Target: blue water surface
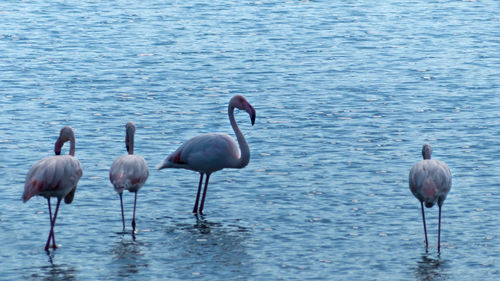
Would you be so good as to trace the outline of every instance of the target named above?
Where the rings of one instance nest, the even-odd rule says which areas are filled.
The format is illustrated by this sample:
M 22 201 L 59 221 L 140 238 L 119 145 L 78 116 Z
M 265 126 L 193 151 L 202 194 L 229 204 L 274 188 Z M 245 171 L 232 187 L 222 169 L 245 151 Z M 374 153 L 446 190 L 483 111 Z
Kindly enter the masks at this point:
M 0 2 L 0 176 L 2 180 L 0 204 L 0 280 L 15 280 L 187 280 L 498 280 L 500 273 L 500 198 L 499 194 L 500 170 L 500 2 L 486 0 L 390 1 L 203 1 L 143 1 L 123 0 L 101 1 L 5 1 Z M 155 170 L 155 166 L 187 139 L 203 132 L 225 132 L 234 137 L 227 116 L 227 103 L 234 94 L 243 94 L 255 108 L 258 116 L 253 127 L 246 113 L 238 110 L 235 116 L 251 148 L 251 161 L 245 169 L 217 171 L 210 179 L 204 218 L 191 215 L 199 175 L 186 170 Z M 20 200 L 27 172 L 36 161 L 53 154 L 54 143 L 62 126 L 73 126 L 76 137 L 76 155 L 84 169 L 73 204 L 61 206 L 54 232 L 60 248 L 47 254 L 43 248 L 50 228 L 46 199 L 36 197 L 24 204 Z M 425 142 L 432 144 L 435 158 L 447 162 L 453 174 L 453 186 L 443 207 L 441 255 L 437 254 L 437 208 L 426 209 L 430 248 L 426 253 L 419 203 L 408 190 L 408 173 L 413 164 L 421 159 L 420 149 Z M 130 235 L 133 194 L 124 194 L 127 233 L 122 233 L 119 199 L 108 180 L 109 167 L 115 158 L 125 153 L 125 122 L 132 121 L 137 125 L 135 152 L 147 159 L 151 176 L 138 195 L 136 240 Z

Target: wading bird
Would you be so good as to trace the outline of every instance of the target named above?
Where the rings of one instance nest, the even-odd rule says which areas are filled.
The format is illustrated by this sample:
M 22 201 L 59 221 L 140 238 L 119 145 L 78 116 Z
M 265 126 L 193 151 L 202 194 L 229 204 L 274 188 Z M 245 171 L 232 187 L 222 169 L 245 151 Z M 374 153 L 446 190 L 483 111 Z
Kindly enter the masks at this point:
M 109 174 L 110 180 L 114 187 L 115 191 L 119 194 L 121 207 L 123 230 L 125 232 L 125 224 L 123 206 L 122 194 L 124 190 L 127 190 L 135 193 L 134 202 L 133 217 L 132 222 L 133 232 L 134 234 L 136 225 L 135 218 L 137 193 L 147 180 L 149 173 L 147 164 L 143 157 L 134 154 L 134 137 L 136 128 L 133 122 L 128 122 L 126 125 L 126 137 L 125 142 L 128 155 L 124 155 L 117 158 L 111 165 Z
M 225 168 L 235 168 L 239 169 L 244 167 L 249 163 L 250 157 L 250 150 L 244 137 L 235 120 L 234 113 L 235 108 L 246 111 L 250 116 L 252 126 L 255 121 L 256 112 L 250 103 L 242 95 L 237 95 L 230 99 L 228 107 L 228 114 L 231 125 L 235 133 L 239 145 L 239 149 L 233 138 L 226 134 L 211 133 L 197 136 L 190 139 L 180 146 L 176 151 L 171 154 L 161 163 L 157 167 L 158 169 L 169 168 L 181 168 L 196 171 L 200 173 L 200 177 L 196 199 L 193 210 L 193 214 L 203 214 L 204 204 L 210 175 L 215 172 Z M 198 206 L 203 178 L 206 173 L 205 185 L 199 208 Z M 239 151 L 241 149 L 241 157 Z
M 432 150 L 430 144 L 424 144 L 422 150 L 423 159 L 414 165 L 410 171 L 409 178 L 409 187 L 414 196 L 420 201 L 425 235 L 426 251 L 428 247 L 428 243 L 424 209 L 424 202 L 426 207 L 429 208 L 437 203 L 439 210 L 438 239 L 438 252 L 440 252 L 440 241 L 441 219 L 441 207 L 451 187 L 452 181 L 451 173 L 449 167 L 442 161 L 431 159 Z
M 45 197 L 48 202 L 49 214 L 51 226 L 48 238 L 46 243 L 45 250 L 49 250 L 50 241 L 52 238 L 53 249 L 57 248 L 55 241 L 54 228 L 61 200 L 64 198 L 64 203 L 69 204 L 73 201 L 78 181 L 82 175 L 82 171 L 80 163 L 74 156 L 75 152 L 75 139 L 73 130 L 69 127 L 65 127 L 61 129 L 60 134 L 55 144 L 55 152 L 56 156 L 50 156 L 39 161 L 31 167 L 26 177 L 24 191 L 22 198 L 23 202 L 27 201 L 32 197 L 37 195 Z M 60 155 L 63 144 L 68 141 L 70 141 L 69 155 Z M 53 218 L 52 215 L 50 197 L 57 197 L 57 203 Z

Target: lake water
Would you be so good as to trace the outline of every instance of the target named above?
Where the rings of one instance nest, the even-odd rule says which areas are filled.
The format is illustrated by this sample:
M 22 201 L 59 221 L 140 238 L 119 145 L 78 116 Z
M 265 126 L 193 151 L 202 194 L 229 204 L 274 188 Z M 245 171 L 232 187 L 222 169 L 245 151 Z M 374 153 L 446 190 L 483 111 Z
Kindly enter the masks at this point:
M 500 174 L 500 5 L 498 1 L 194 1 L 4 1 L 0 5 L 0 176 L 2 180 L 0 206 L 0 280 L 32 279 L 57 280 L 186 280 L 498 280 L 500 273 Z M 244 94 L 258 112 L 254 127 L 245 112 L 236 112 L 236 118 L 251 148 L 251 162 L 242 170 L 223 170 L 212 175 L 203 217 L 197 219 L 191 213 L 199 177 L 195 172 L 184 170 L 155 170 L 155 166 L 187 139 L 203 132 L 224 132 L 234 136 L 227 117 L 227 103 L 234 94 Z M 43 249 L 49 229 L 46 199 L 36 197 L 24 204 L 20 200 L 27 171 L 37 161 L 51 154 L 60 129 L 67 125 L 74 127 L 76 138 L 76 156 L 84 167 L 73 204 L 60 207 L 55 232 L 58 249 L 47 254 Z M 426 209 L 430 248 L 426 254 L 419 202 L 408 189 L 408 172 L 421 157 L 421 146 L 428 141 L 433 147 L 433 157 L 447 162 L 453 174 L 453 186 L 443 206 L 441 255 L 437 254 L 437 208 Z M 125 122 L 134 121 L 137 127 L 135 152 L 147 159 L 151 176 L 138 195 L 136 240 L 130 235 L 133 194 L 123 193 L 128 233 L 121 233 L 120 200 L 109 182 L 108 171 L 113 160 L 124 153 Z

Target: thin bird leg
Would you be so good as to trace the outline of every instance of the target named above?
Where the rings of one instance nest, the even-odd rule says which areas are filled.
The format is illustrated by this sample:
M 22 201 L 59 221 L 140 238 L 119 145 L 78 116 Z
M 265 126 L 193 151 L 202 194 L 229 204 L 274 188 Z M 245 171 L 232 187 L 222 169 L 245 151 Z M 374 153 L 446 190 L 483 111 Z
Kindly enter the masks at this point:
M 193 210 L 193 214 L 197 214 L 198 212 L 198 205 L 201 189 L 202 184 L 203 180 L 203 173 L 200 173 L 200 179 L 197 194 L 196 199 Z
M 438 230 L 438 253 L 440 253 L 440 237 L 441 221 L 441 206 L 439 206 L 439 215 Z
M 204 190 L 199 211 L 200 214 L 203 214 L 203 211 L 205 199 L 208 185 L 210 174 L 207 174 Z
M 53 219 L 51 226 L 51 228 L 48 239 L 46 244 L 45 249 L 47 251 L 49 250 L 49 246 L 51 238 L 54 234 L 54 228 L 56 221 L 58 210 L 60 205 L 61 199 L 58 198 L 58 199 L 57 203 L 56 208 Z M 54 243 L 53 247 L 54 251 L 56 249 L 56 245 Z
M 119 195 L 121 208 L 122 222 L 123 228 L 123 232 L 125 232 L 125 226 L 124 217 L 123 202 L 122 198 L 122 194 L 120 191 Z
M 426 247 L 426 252 L 428 248 L 428 242 L 426 226 L 424 211 L 424 209 L 423 202 L 421 202 L 422 215 L 424 228 L 425 237 Z
M 133 232 L 131 233 L 135 233 L 136 224 L 135 220 L 136 206 L 137 194 L 137 190 L 135 193 L 134 203 L 133 218 L 132 222 Z
M 53 225 L 51 208 L 50 197 L 47 198 L 48 202 L 49 214 L 51 226 L 51 229 Z M 52 233 L 52 242 L 54 246 L 55 244 L 55 240 L 54 233 Z

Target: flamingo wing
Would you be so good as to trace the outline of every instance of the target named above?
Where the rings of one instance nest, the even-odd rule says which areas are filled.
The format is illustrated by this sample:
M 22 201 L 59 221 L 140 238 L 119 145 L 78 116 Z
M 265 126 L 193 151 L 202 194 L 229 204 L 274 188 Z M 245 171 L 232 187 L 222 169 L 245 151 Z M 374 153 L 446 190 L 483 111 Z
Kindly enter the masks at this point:
M 409 180 L 410 188 L 413 194 L 421 201 L 428 203 L 433 204 L 437 201 L 441 203 L 443 202 L 451 188 L 451 172 L 448 166 L 442 161 L 431 159 L 433 160 L 423 160 L 415 164 L 410 171 Z
M 137 191 L 143 186 L 147 179 L 149 175 L 149 170 L 146 161 L 141 156 L 137 155 L 124 155 L 116 159 L 111 166 L 110 171 L 110 180 L 114 187 L 117 192 L 121 192 L 125 189 L 132 191 Z
M 173 153 L 168 156 L 163 163 L 158 166 L 159 169 L 166 168 L 183 168 L 203 172 L 212 172 L 220 170 L 224 168 L 230 167 L 233 162 L 239 158 L 239 152 L 238 147 L 233 138 L 226 134 L 205 134 L 191 138 L 182 145 Z
M 437 189 L 438 203 L 440 206 L 445 199 L 448 193 L 451 188 L 452 182 L 452 177 L 451 172 L 448 166 L 444 162 L 437 160 L 432 160 L 433 162 L 435 173 L 433 173 L 433 179 L 437 184 Z
M 28 201 L 32 197 L 36 195 L 41 195 L 47 197 L 53 196 L 56 197 L 61 198 L 66 196 L 75 189 L 79 180 L 82 175 L 82 171 L 80 163 L 77 159 L 69 155 L 64 155 L 62 156 L 53 156 L 42 159 L 32 166 L 26 177 L 25 185 L 25 189 L 22 197 L 24 202 Z M 70 203 L 72 200 L 71 195 L 65 202 Z

